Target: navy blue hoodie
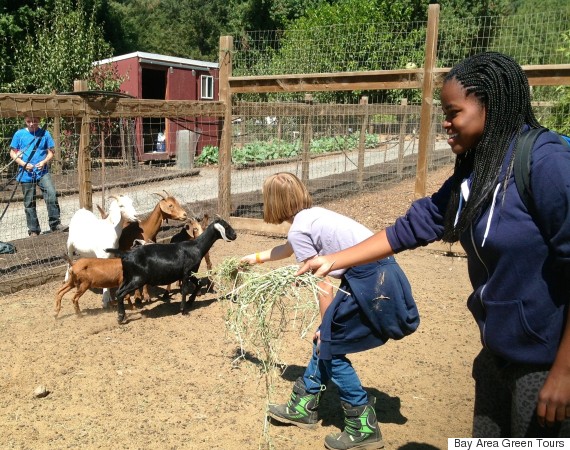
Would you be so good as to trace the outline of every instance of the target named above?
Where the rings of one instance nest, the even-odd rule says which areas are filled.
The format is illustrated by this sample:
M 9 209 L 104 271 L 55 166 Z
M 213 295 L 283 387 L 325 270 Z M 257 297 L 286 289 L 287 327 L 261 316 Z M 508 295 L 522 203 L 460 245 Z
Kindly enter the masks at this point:
M 570 152 L 553 133 L 543 133 L 538 139 L 532 154 L 531 183 L 536 210 L 534 220 L 520 198 L 514 182 L 514 175 L 510 174 L 504 190 L 504 182 L 512 151 L 512 145 L 507 153 L 500 178 L 493 199 L 480 216 L 461 237 L 460 241 L 467 254 L 469 275 L 473 290 L 466 303 L 479 326 L 482 344 L 498 356 L 509 362 L 552 365 L 564 330 L 570 296 Z M 450 194 L 451 178 L 432 196 L 414 202 L 407 213 L 386 230 L 389 243 L 395 252 L 418 247 L 440 239 L 443 234 L 443 221 Z

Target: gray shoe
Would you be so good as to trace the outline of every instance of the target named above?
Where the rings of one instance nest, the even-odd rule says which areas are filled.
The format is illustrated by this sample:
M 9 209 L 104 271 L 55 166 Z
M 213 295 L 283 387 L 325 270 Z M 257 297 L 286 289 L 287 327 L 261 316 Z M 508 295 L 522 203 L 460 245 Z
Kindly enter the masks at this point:
M 319 421 L 317 409 L 319 402 L 321 392 L 315 394 L 311 394 L 307 392 L 302 378 L 298 378 L 294 385 L 291 397 L 287 404 L 279 405 L 269 405 L 268 415 L 279 422 L 284 423 L 292 424 L 304 429 L 315 429 Z
M 332 433 L 325 437 L 325 448 L 332 450 L 373 450 L 382 449 L 384 446 L 374 407 L 375 397 L 370 397 L 367 404 L 355 407 L 343 402 L 342 405 L 345 417 L 345 429 L 340 433 Z
M 63 232 L 68 231 L 69 227 L 64 226 L 61 224 L 59 224 L 54 227 L 51 228 L 51 231 L 54 232 L 60 231 Z

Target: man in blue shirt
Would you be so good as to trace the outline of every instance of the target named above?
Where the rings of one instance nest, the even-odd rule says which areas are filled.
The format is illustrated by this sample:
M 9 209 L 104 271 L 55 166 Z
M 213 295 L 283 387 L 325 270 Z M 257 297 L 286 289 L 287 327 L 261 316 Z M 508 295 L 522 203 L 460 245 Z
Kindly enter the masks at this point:
M 51 135 L 47 130 L 40 128 L 38 119 L 31 114 L 25 116 L 26 127 L 19 130 L 13 136 L 10 147 L 10 157 L 20 166 L 17 178 L 22 187 L 28 232 L 30 236 L 39 235 L 41 231 L 36 209 L 36 186 L 40 186 L 47 208 L 50 231 L 63 230 L 60 221 L 60 209 L 55 188 L 49 172 L 49 161 L 53 158 L 55 144 Z

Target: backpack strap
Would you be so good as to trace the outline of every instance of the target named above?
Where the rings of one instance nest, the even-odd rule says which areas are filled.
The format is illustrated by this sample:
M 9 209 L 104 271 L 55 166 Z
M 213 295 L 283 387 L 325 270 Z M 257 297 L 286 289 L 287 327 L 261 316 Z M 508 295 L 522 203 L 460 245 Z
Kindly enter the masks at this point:
M 532 200 L 532 193 L 530 185 L 530 173 L 532 157 L 532 152 L 537 138 L 544 132 L 549 130 L 546 128 L 533 128 L 520 135 L 515 149 L 514 172 L 515 183 L 520 196 L 523 202 L 531 214 L 534 208 Z

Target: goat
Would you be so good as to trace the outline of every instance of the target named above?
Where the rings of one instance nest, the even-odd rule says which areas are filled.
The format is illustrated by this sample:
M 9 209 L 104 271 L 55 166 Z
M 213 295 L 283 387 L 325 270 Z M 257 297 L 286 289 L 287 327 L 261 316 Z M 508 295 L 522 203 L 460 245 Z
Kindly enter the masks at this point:
M 118 288 L 123 280 L 122 262 L 120 258 L 81 258 L 74 262 L 69 259 L 68 255 L 63 255 L 69 264 L 67 281 L 61 286 L 56 294 L 55 309 L 55 313 L 54 317 L 57 318 L 61 309 L 61 304 L 63 296 L 72 289 L 76 288 L 75 294 L 72 300 L 76 315 L 80 316 L 79 299 L 88 289 L 97 288 Z M 134 245 L 146 245 L 147 243 L 136 239 Z M 133 305 L 129 298 L 126 298 L 132 310 Z
M 180 309 L 182 314 L 186 314 L 186 297 L 190 292 L 190 283 L 194 283 L 194 289 L 191 294 L 187 304 L 192 305 L 199 289 L 199 283 L 196 275 L 203 257 L 210 249 L 216 240 L 221 238 L 228 242 L 235 240 L 237 236 L 234 229 L 227 222 L 220 218 L 216 218 L 204 231 L 199 237 L 193 240 L 176 243 L 160 244 L 139 247 L 127 252 L 115 249 L 107 249 L 109 252 L 120 256 L 123 264 L 123 280 L 116 294 L 118 318 L 118 323 L 123 323 L 125 319 L 125 310 L 123 300 L 126 294 L 130 293 L 146 284 L 157 286 L 166 285 L 182 280 L 181 292 L 182 298 Z
M 208 225 L 209 221 L 209 216 L 205 213 L 201 221 L 196 218 L 190 218 L 180 231 L 171 237 L 169 243 L 176 243 L 195 239 L 203 233 L 203 227 Z M 206 263 L 206 267 L 209 272 L 212 268 L 212 265 L 209 253 L 208 251 L 204 257 Z M 167 301 L 170 297 L 171 285 L 169 284 L 166 289 L 163 300 Z M 212 285 L 209 280 L 206 285 L 208 289 Z M 180 279 L 178 284 L 181 285 Z
M 170 219 L 183 221 L 187 219 L 187 214 L 177 200 L 165 190 L 166 197 L 159 193 L 153 193 L 161 198 L 148 217 L 137 222 L 130 222 L 125 225 L 119 238 L 118 249 L 125 251 L 131 249 L 133 242 L 137 239 L 141 239 L 147 242 L 156 242 L 157 235 L 164 220 Z M 144 286 L 142 296 L 146 302 L 150 301 L 150 296 L 148 292 L 148 288 Z M 135 294 L 135 303 L 140 303 L 141 294 L 138 290 Z
M 80 256 L 88 257 L 107 258 L 111 255 L 104 249 L 118 247 L 119 239 L 123 229 L 122 221 L 137 221 L 137 213 L 133 205 L 132 199 L 126 195 L 109 196 L 111 200 L 108 213 L 106 218 L 99 219 L 90 211 L 84 208 L 80 209 L 74 213 L 69 224 L 69 231 L 67 243 L 67 254 L 70 261 L 76 251 Z M 104 307 L 109 303 L 110 297 L 108 290 L 104 288 L 103 301 Z M 68 281 L 69 272 L 66 272 L 65 281 Z
M 153 210 L 148 217 L 137 222 L 128 223 L 124 228 L 119 238 L 119 249 L 125 251 L 131 248 L 135 239 L 142 239 L 147 242 L 156 242 L 156 238 L 163 221 L 170 219 L 184 221 L 187 219 L 187 214 L 177 200 L 165 191 L 166 197 L 158 192 L 153 194 L 160 196 L 161 200 L 157 203 Z

